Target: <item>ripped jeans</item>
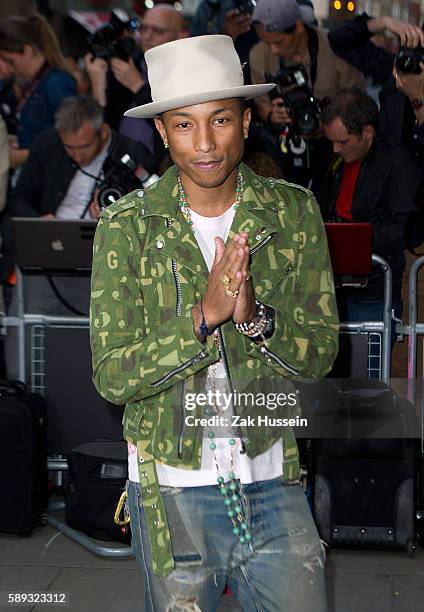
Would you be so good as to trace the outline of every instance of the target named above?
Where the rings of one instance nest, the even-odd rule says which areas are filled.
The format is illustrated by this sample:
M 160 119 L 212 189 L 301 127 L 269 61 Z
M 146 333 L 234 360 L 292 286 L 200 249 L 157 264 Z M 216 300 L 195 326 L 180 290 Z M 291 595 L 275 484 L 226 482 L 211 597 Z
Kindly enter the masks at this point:
M 303 487 L 297 484 L 285 485 L 281 478 L 241 486 L 241 497 L 245 518 L 252 537 L 250 542 L 241 545 L 233 534 L 231 521 L 218 486 L 181 488 L 161 487 L 169 524 L 176 568 L 165 578 L 153 576 L 150 549 L 139 485 L 133 482 L 128 482 L 128 502 L 131 520 L 132 544 L 137 561 L 145 576 L 145 604 L 143 610 L 147 612 L 207 612 L 217 610 L 224 588 L 227 584 L 245 612 L 287 612 L 291 610 L 298 612 L 323 612 L 327 611 L 324 577 L 325 554 L 309 509 Z

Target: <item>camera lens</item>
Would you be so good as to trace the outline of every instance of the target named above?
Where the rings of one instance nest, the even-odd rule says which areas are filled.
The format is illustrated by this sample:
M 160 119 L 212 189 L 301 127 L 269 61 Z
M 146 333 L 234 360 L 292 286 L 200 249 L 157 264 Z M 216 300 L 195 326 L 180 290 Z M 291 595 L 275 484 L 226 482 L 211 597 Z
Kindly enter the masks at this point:
M 415 49 L 401 49 L 395 59 L 395 65 L 398 70 L 405 74 L 409 74 L 420 73 L 420 69 L 419 64 L 420 59 L 418 53 Z
M 315 115 L 307 109 L 304 109 L 298 113 L 298 124 L 300 133 L 304 135 L 309 135 L 313 133 L 317 127 Z
M 99 206 L 102 210 L 106 208 L 112 204 L 120 198 L 124 194 L 116 187 L 107 187 L 99 191 L 98 200 Z

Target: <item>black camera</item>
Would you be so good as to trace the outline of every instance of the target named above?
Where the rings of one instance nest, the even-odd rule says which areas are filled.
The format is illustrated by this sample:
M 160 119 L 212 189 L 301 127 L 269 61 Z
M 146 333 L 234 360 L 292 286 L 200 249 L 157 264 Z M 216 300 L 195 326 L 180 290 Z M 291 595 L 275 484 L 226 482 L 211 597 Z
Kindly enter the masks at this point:
M 98 191 L 97 198 L 100 209 L 102 210 L 132 190 L 138 187 L 145 188 L 157 180 L 158 176 L 154 174 L 150 175 L 145 169 L 137 165 L 132 158 L 128 154 L 124 154 L 119 160 L 113 160 L 112 166 L 105 175 L 102 181 L 97 185 Z
M 288 108 L 292 121 L 291 130 L 293 134 L 300 136 L 309 136 L 319 128 L 320 124 L 321 105 L 318 100 L 314 97 L 307 84 L 307 77 L 305 69 L 302 64 L 297 64 L 287 67 L 282 67 L 279 73 L 270 79 L 278 85 L 271 93 L 271 98 L 281 97 L 284 101 L 284 105 Z
M 401 72 L 405 74 L 420 74 L 421 70 L 420 63 L 424 62 L 424 48 L 420 46 L 415 48 L 401 47 L 398 53 L 395 58 L 395 67 Z
M 138 28 L 138 23 L 136 19 L 130 17 L 128 13 L 120 9 L 115 9 L 112 13 L 109 22 L 103 25 L 87 38 L 87 42 L 94 58 L 100 58 L 108 60 L 112 57 L 116 57 L 124 61 L 128 61 L 131 55 L 135 52 L 136 46 L 134 39 L 130 36 L 125 36 L 125 33 L 133 32 Z

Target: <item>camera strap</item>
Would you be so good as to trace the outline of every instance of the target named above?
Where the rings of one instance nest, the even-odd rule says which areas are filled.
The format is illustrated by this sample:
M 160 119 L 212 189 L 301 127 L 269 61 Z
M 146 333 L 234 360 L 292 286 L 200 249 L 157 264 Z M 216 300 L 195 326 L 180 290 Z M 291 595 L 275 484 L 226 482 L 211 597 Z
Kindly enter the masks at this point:
M 108 149 L 106 158 L 100 171 L 98 176 L 91 174 L 83 169 L 79 165 L 74 162 L 73 165 L 82 173 L 91 178 L 95 179 L 94 185 L 88 201 L 81 215 L 80 214 L 80 219 L 84 218 L 89 208 L 94 196 L 96 190 L 105 178 L 104 167 L 107 161 L 113 154 L 116 148 L 116 138 L 114 130 L 110 130 L 110 138 L 111 140 Z

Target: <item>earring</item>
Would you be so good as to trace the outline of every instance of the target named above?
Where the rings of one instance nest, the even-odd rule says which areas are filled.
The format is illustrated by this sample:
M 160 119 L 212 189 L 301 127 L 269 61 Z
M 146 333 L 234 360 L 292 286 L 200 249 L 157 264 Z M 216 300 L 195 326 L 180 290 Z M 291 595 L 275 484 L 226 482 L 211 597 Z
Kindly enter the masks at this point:
M 168 143 L 166 142 L 164 142 L 164 145 L 165 149 L 168 149 Z
M 248 138 L 248 134 L 246 132 L 244 135 L 244 139 L 247 139 Z

